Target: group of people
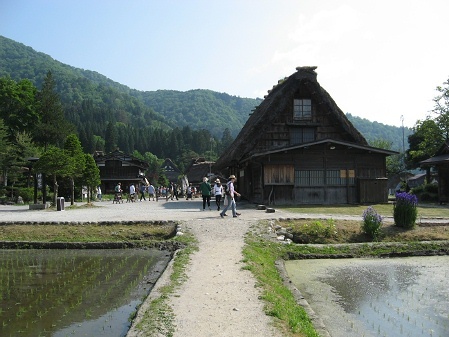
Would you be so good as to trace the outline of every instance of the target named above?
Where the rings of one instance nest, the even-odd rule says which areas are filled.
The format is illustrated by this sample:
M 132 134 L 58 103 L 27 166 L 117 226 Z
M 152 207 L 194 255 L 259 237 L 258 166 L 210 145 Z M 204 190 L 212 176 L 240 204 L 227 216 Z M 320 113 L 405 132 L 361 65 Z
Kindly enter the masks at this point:
M 214 195 L 217 208 L 217 212 L 221 210 L 221 202 L 223 199 L 225 208 L 219 213 L 221 217 L 227 216 L 226 212 L 231 209 L 233 217 L 237 217 L 242 214 L 237 212 L 235 198 L 241 196 L 235 189 L 234 185 L 236 181 L 235 175 L 231 175 L 224 186 L 218 178 L 214 181 L 214 186 L 210 185 L 208 177 L 204 177 L 202 182 L 199 187 L 202 197 L 202 210 L 205 211 L 207 205 L 209 210 L 211 210 L 211 196 Z M 137 193 L 140 193 L 140 201 L 146 201 L 145 194 L 148 193 L 148 200 L 158 201 L 159 196 L 165 197 L 168 202 L 168 199 L 174 200 L 174 199 L 178 200 L 178 196 L 179 192 L 176 184 L 172 183 L 167 187 L 161 187 L 155 188 L 150 182 L 148 185 L 141 183 L 138 191 L 133 183 L 129 187 L 129 201 L 133 201 L 137 200 Z M 196 188 L 189 184 L 186 191 L 186 200 L 191 199 L 196 192 Z M 119 182 L 115 188 L 115 199 L 121 198 L 123 191 L 120 183 Z M 101 200 L 101 190 L 99 186 L 97 191 L 99 199 Z
M 216 178 L 213 188 L 209 182 L 207 177 L 203 177 L 203 181 L 200 185 L 200 190 L 202 195 L 203 201 L 202 206 L 202 210 L 205 211 L 206 203 L 210 211 L 211 209 L 210 202 L 212 193 L 212 189 L 215 197 L 215 202 L 217 206 L 217 210 L 220 211 L 220 207 L 222 198 L 224 198 L 224 203 L 225 207 L 220 213 L 220 215 L 223 219 L 230 207 L 234 218 L 242 214 L 237 212 L 236 207 L 235 196 L 239 197 L 241 195 L 235 189 L 234 183 L 237 181 L 235 175 L 231 175 L 225 185 L 225 186 L 222 185 L 220 179 Z
M 150 202 L 152 197 L 153 201 L 158 201 L 156 190 L 154 186 L 150 183 L 151 184 L 146 185 L 142 183 L 142 185 L 141 183 L 138 191 L 133 183 L 129 186 L 129 190 L 128 201 L 132 202 L 136 201 L 138 197 L 138 193 L 140 193 L 140 200 L 141 202 L 143 198 L 146 202 L 145 193 L 148 193 L 148 199 Z M 115 187 L 115 195 L 114 200 L 119 199 L 123 198 L 122 197 L 123 190 L 120 181 Z

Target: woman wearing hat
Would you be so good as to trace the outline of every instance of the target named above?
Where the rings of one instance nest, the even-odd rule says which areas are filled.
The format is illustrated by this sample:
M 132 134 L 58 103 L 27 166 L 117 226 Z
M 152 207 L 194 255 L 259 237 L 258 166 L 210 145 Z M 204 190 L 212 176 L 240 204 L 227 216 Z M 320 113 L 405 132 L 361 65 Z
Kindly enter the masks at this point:
M 220 211 L 220 204 L 223 193 L 223 187 L 221 184 L 220 178 L 219 180 L 218 177 L 215 181 L 214 190 L 215 200 L 217 207 L 217 211 Z
M 203 201 L 203 211 L 205 210 L 206 202 L 210 211 L 210 204 L 211 192 L 212 188 L 209 182 L 207 177 L 205 177 L 204 176 L 203 181 L 200 185 L 200 190 L 202 195 Z
M 227 183 L 227 193 L 226 197 L 228 201 L 227 205 L 220 214 L 222 218 L 226 216 L 226 212 L 230 206 L 232 211 L 234 218 L 241 214 L 236 212 L 236 205 L 235 201 L 234 196 L 240 196 L 240 195 L 234 188 L 234 183 L 236 179 L 235 175 L 231 175 Z

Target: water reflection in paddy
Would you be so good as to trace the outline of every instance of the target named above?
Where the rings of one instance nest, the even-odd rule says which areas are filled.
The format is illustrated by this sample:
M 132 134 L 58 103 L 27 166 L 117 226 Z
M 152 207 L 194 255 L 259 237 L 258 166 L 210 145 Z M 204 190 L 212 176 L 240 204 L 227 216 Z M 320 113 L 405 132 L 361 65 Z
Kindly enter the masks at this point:
M 349 259 L 339 260 L 331 259 L 286 261 L 286 269 L 291 279 L 317 314 L 322 318 L 332 337 L 365 336 L 426 336 L 445 337 L 449 336 L 449 255 L 439 257 L 417 257 L 382 259 Z
M 110 250 L 0 250 L 0 337 L 15 336 L 100 336 L 117 337 L 125 335 L 129 327 L 129 318 L 150 290 L 159 273 L 155 270 L 163 271 L 170 257 L 170 253 L 152 249 L 114 249 Z

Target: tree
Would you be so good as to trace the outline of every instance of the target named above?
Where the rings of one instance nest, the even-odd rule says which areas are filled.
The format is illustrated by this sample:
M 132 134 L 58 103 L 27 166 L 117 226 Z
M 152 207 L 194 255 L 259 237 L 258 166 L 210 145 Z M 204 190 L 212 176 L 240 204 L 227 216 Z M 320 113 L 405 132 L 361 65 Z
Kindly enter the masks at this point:
M 229 128 L 226 128 L 223 132 L 223 134 L 221 140 L 221 151 L 225 151 L 232 143 L 234 140 L 234 138 L 232 136 Z
M 117 146 L 117 139 L 118 139 L 117 135 L 117 131 L 115 127 L 112 122 L 108 122 L 105 134 L 105 152 L 107 153 L 111 152 L 115 150 Z
M 3 180 L 4 182 L 4 186 L 8 185 L 7 184 L 7 174 L 9 166 L 10 155 L 10 151 L 11 145 L 8 139 L 8 134 L 6 126 L 4 124 L 3 119 L 0 119 L 0 167 L 2 171 Z
M 46 76 L 41 90 L 38 93 L 37 109 L 39 116 L 39 121 L 35 128 L 35 140 L 46 149 L 50 145 L 61 146 L 68 134 L 72 133 L 74 131 L 74 127 L 65 119 L 61 103 L 57 94 L 55 91 L 55 83 L 51 71 L 49 71 Z
M 157 159 L 159 158 L 150 152 L 146 152 L 144 155 L 144 159 L 148 164 L 149 166 L 146 172 L 146 176 L 149 180 L 151 182 L 158 182 L 159 178 L 163 173 L 161 167 L 162 161 L 164 160 Z
M 90 203 L 90 197 L 92 193 L 95 189 L 101 183 L 100 176 L 100 171 L 92 155 L 88 154 L 84 154 L 85 163 L 83 172 L 82 177 L 83 184 L 88 187 L 88 198 L 87 202 Z
M 65 151 L 61 149 L 54 146 L 49 146 L 44 153 L 35 164 L 34 167 L 35 172 L 45 173 L 47 176 L 52 176 L 53 180 L 54 195 L 53 200 L 54 204 L 56 205 L 58 193 L 58 185 L 57 178 L 66 176 L 67 168 L 67 164 L 69 159 Z
M 438 116 L 434 119 L 437 125 L 441 132 L 443 139 L 449 139 L 449 80 L 445 82 L 444 81 L 443 86 L 437 86 L 436 90 L 440 93 L 433 99 L 435 105 L 432 111 Z
M 85 166 L 85 159 L 84 154 L 82 150 L 81 144 L 78 138 L 75 134 L 70 134 L 67 138 L 64 145 L 64 149 L 66 153 L 68 159 L 66 169 L 64 175 L 70 178 L 71 182 L 71 205 L 75 204 L 74 203 L 75 193 L 74 194 L 75 186 L 75 178 L 82 177 Z
M 26 79 L 16 82 L 10 78 L 0 78 L 0 118 L 2 118 L 8 130 L 8 137 L 12 140 L 18 132 L 31 132 L 38 121 L 39 116 L 36 111 L 36 95 L 37 89 L 30 81 Z
M 429 118 L 425 119 L 427 120 L 417 122 L 413 129 L 414 133 L 408 137 L 409 148 L 406 152 L 407 160 L 407 166 L 410 168 L 414 168 L 419 167 L 420 162 L 433 156 L 437 151 L 443 142 L 444 140 L 441 130 L 435 121 Z

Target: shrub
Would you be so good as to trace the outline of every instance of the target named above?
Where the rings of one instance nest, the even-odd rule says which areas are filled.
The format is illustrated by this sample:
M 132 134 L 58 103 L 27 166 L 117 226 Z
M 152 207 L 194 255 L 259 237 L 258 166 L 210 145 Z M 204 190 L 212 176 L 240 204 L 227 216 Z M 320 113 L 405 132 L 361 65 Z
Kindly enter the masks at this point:
M 409 229 L 414 228 L 417 216 L 417 199 L 416 195 L 411 194 L 403 192 L 396 194 L 396 201 L 394 205 L 393 211 L 394 221 L 397 226 Z
M 424 191 L 429 193 L 438 194 L 438 185 L 436 184 L 426 184 L 424 187 Z
M 369 236 L 373 241 L 377 241 L 379 238 L 381 234 L 382 220 L 383 220 L 381 216 L 370 206 L 363 212 L 362 232 L 363 232 Z
M 295 228 L 295 242 L 304 243 L 325 243 L 336 236 L 337 232 L 334 219 L 328 219 L 324 225 L 321 221 L 314 221 L 309 224 L 304 224 L 299 226 Z
M 418 200 L 421 202 L 434 202 L 438 201 L 438 185 L 434 184 L 424 184 L 419 186 L 415 187 L 411 190 L 411 193 L 417 196 Z
M 16 196 L 21 196 L 24 202 L 27 203 L 33 201 L 34 197 L 34 189 L 32 188 L 19 188 L 16 193 Z

